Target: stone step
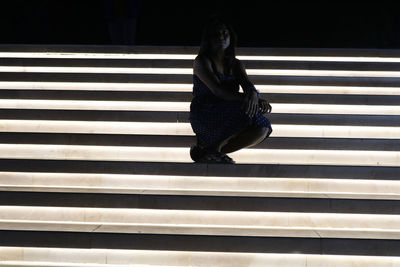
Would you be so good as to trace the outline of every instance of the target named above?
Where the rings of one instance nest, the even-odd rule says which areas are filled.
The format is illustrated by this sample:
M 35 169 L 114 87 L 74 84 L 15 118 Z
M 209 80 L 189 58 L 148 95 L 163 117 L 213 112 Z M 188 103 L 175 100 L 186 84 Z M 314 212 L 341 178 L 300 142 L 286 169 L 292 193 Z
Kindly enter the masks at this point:
M 112 107 L 105 105 L 101 107 L 103 110 L 96 110 L 95 103 L 89 104 L 95 107 L 90 110 L 68 109 L 73 107 L 76 102 L 68 102 L 62 107 L 57 104 L 57 107 L 49 105 L 47 109 L 42 109 L 43 102 L 39 101 L 33 101 L 29 103 L 21 101 L 17 103 L 15 108 L 0 109 L 0 120 L 30 120 L 34 121 L 41 120 L 70 121 L 90 121 L 94 122 L 99 121 L 122 123 L 122 122 L 164 123 L 178 123 L 189 124 L 190 113 L 187 111 L 162 111 L 163 107 L 167 108 L 169 105 L 162 104 L 152 109 L 160 111 L 130 111 L 129 109 L 142 109 L 147 109 L 148 103 L 139 104 L 136 108 L 132 102 L 132 107 L 126 107 L 130 104 L 127 103 L 121 107 L 115 105 L 115 110 L 104 110 Z M 287 109 L 288 113 L 272 113 L 266 115 L 273 125 L 300 125 L 353 126 L 400 126 L 399 115 L 395 115 L 397 111 L 397 107 L 392 109 L 384 107 L 375 109 L 371 107 L 366 107 L 360 106 L 351 111 L 351 107 L 347 106 L 329 107 L 307 106 L 293 105 Z M 272 108 L 281 109 L 285 107 L 272 104 Z M 297 109 L 303 111 L 298 113 L 290 113 Z M 5 104 L 10 107 L 13 101 Z M 319 114 L 314 112 L 326 112 L 323 114 Z M 24 104 L 27 108 L 18 105 Z M 380 115 L 367 114 L 369 113 L 375 113 Z
M 320 213 L 272 212 L 262 212 L 207 210 L 187 210 L 100 208 L 54 207 L 8 206 L 0 206 L 0 230 L 24 230 L 90 232 L 165 234 L 214 235 L 247 236 L 327 238 L 360 238 L 398 240 L 400 236 L 400 215 L 364 214 Z
M 6 205 L 25 204 L 42 206 L 44 202 L 48 206 L 52 197 L 52 192 L 72 194 L 60 194 L 62 199 L 56 198 L 52 205 L 60 205 L 60 199 L 63 205 L 71 205 L 74 201 L 79 200 L 74 205 L 83 205 L 82 200 L 84 194 L 102 194 L 94 200 L 89 198 L 85 203 L 91 203 L 97 207 L 96 203 L 100 205 L 111 205 L 111 198 L 116 198 L 115 206 L 122 207 L 127 205 L 128 201 L 127 195 L 161 195 L 160 199 L 164 198 L 156 208 L 163 207 L 185 209 L 199 209 L 197 208 L 208 209 L 250 210 L 337 212 L 351 212 L 368 210 L 369 213 L 400 213 L 394 202 L 387 201 L 385 205 L 379 201 L 373 206 L 373 200 L 400 200 L 400 182 L 391 180 L 344 179 L 273 177 L 242 177 L 167 175 L 151 175 L 92 173 L 9 172 L 0 172 L 0 191 L 12 191 L 11 195 L 3 192 L 1 204 Z M 344 207 L 340 205 L 340 201 L 332 201 L 336 199 L 371 199 L 363 206 L 362 201 L 352 205 L 348 204 Z M 262 198 L 298 198 L 291 202 L 287 200 L 280 200 L 274 208 L 273 201 Z M 143 207 L 146 202 L 139 204 L 133 204 L 139 201 L 135 197 L 130 197 L 136 201 L 128 202 L 135 207 Z M 182 203 L 183 196 L 199 196 L 192 201 L 188 198 Z M 316 198 L 321 200 L 304 200 L 306 207 L 300 204 L 302 202 L 301 198 Z M 16 192 L 36 192 L 36 194 L 20 194 Z M 240 197 L 251 197 L 259 199 L 247 200 Z M 200 196 L 211 196 L 202 201 Z M 43 197 L 37 195 L 41 193 L 45 193 Z M 181 197 L 164 197 L 173 195 Z M 291 204 L 287 206 L 283 204 L 287 202 Z M 265 201 L 269 205 L 262 205 Z M 117 196 L 122 193 L 126 196 Z M 121 202 L 116 201 L 122 198 Z M 321 199 L 331 199 L 326 201 Z
M 124 234 L 114 233 L 101 233 L 67 232 L 53 231 L 49 232 L 41 231 L 0 231 L 0 242 L 2 246 L 47 247 L 86 248 L 129 249 L 175 251 L 202 251 L 225 252 L 276 253 L 334 255 L 394 256 L 400 256 L 400 242 L 396 240 L 364 239 L 309 238 L 264 237 L 222 236 L 180 235 Z
M 17 191 L 0 191 L 0 205 L 15 206 L 77 207 L 100 208 L 125 208 L 179 210 L 249 211 L 270 212 L 325 213 L 366 214 L 387 214 L 400 215 L 400 209 L 395 194 L 368 194 L 374 197 L 370 199 L 363 198 L 362 194 L 352 193 L 346 194 L 346 189 L 340 189 L 342 194 L 330 192 L 324 197 L 317 194 L 312 195 L 305 192 L 302 196 L 293 191 L 289 194 L 257 194 L 253 196 L 230 196 L 228 192 L 214 192 L 214 195 L 206 190 L 195 192 L 190 190 L 183 192 L 163 192 L 159 190 L 157 194 L 144 190 L 132 194 L 133 190 L 107 192 L 101 188 L 96 191 L 86 191 L 84 186 L 80 190 L 72 187 L 64 192 L 61 187 L 38 191 L 22 188 Z M 362 180 L 361 186 L 367 181 L 371 184 L 380 184 L 370 180 Z M 387 184 L 395 184 L 399 182 L 383 181 Z M 378 185 L 378 189 L 382 189 L 383 185 Z M 365 191 L 364 187 L 357 192 Z M 355 179 L 350 183 L 358 183 Z M 299 178 L 299 183 L 304 180 Z M 279 179 L 272 176 L 271 179 Z
M 34 133 L 0 132 L 0 142 L 4 144 L 14 144 L 18 143 L 23 144 L 50 144 L 73 145 L 91 145 L 114 146 L 135 146 L 158 147 L 192 147 L 196 142 L 195 136 L 139 135 L 116 134 L 111 136 L 110 134 L 84 134 L 62 133 Z M 400 141 L 396 139 L 373 139 L 351 138 L 324 138 L 280 137 L 269 137 L 268 140 L 257 145 L 251 148 L 290 149 L 347 150 L 396 151 L 400 151 Z
M 166 93 L 186 93 L 187 96 L 191 94 L 193 86 L 192 82 L 188 83 L 165 83 L 167 82 L 155 83 L 150 82 L 146 83 L 131 82 L 129 83 L 117 83 L 109 82 L 105 83 L 97 82 L 56 82 L 18 81 L 0 81 L 0 89 L 11 90 L 44 90 L 81 91 L 97 91 L 128 92 L 144 92 L 148 96 L 149 92 Z M 257 89 L 263 94 L 279 94 L 284 97 L 287 94 L 292 95 L 305 94 L 323 94 L 328 96 L 335 95 L 347 95 L 358 98 L 357 95 L 368 96 L 372 95 L 377 96 L 394 96 L 395 102 L 400 94 L 397 87 L 356 86 L 333 86 L 311 85 L 276 85 L 272 84 L 264 85 L 257 85 Z
M 73 82 L 88 83 L 148 83 L 191 84 L 193 79 L 192 74 L 111 74 L 97 73 L 93 74 L 77 73 L 26 73 L 4 72 L 0 72 L 0 79 L 3 83 L 7 81 L 30 82 L 50 82 L 69 83 Z M 263 76 L 249 75 L 249 79 L 257 86 L 276 85 L 329 86 L 374 87 L 400 87 L 400 78 L 386 77 L 388 78 L 364 77 L 340 77 L 318 76 L 279 76 L 275 75 L 267 76 Z
M 147 162 L 165 162 L 188 163 L 193 162 L 189 154 L 189 148 L 175 147 L 153 147 L 135 146 L 127 147 L 123 146 L 75 145 L 22 144 L 0 144 L 0 158 L 5 159 L 35 159 L 58 160 L 84 160 L 107 161 L 124 161 Z M 379 151 L 357 150 L 322 150 L 300 149 L 252 149 L 250 148 L 230 153 L 230 156 L 239 164 L 276 164 L 299 165 L 319 165 L 330 166 L 334 165 L 347 166 L 373 166 L 400 167 L 400 151 Z
M 195 136 L 190 123 L 173 122 L 162 122 L 102 121 L 42 120 L 11 120 L 5 119 L 0 121 L 0 132 L 51 133 L 69 133 L 92 134 L 119 134 L 142 135 L 158 135 L 181 136 Z M 335 138 L 380 139 L 400 139 L 400 128 L 387 126 L 373 126 L 323 125 L 319 124 L 313 125 L 277 124 L 273 124 L 273 131 L 270 137 L 323 138 Z
M 26 100 L 33 99 L 37 100 L 41 99 L 46 100 L 96 100 L 119 101 L 151 101 L 192 102 L 192 92 L 171 92 L 155 91 L 119 91 L 115 90 L 111 91 L 104 91 L 64 90 L 40 90 L 2 89 L 0 92 L 0 99 L 22 99 Z M 400 105 L 400 95 L 360 95 L 338 94 L 302 94 L 280 93 L 264 93 L 260 95 L 271 103 L 287 103 L 310 104 L 330 104 L 353 105 L 384 105 L 388 106 L 395 105 Z
M 71 100 L 15 99 L 0 99 L 0 109 L 23 109 L 62 110 L 84 110 L 107 111 L 143 111 L 166 112 L 184 112 L 188 113 L 190 110 L 190 102 L 152 101 L 115 101 Z M 273 109 L 274 114 L 314 114 L 318 115 L 322 114 L 349 115 L 377 115 L 400 116 L 400 106 L 372 105 L 350 105 L 328 104 L 313 104 L 291 103 L 278 103 L 270 102 Z
M 192 266 L 205 267 L 214 266 L 229 267 L 242 266 L 263 267 L 267 265 L 273 267 L 315 267 L 324 265 L 349 267 L 355 264 L 366 267 L 391 267 L 400 263 L 400 259 L 394 257 L 374 256 L 325 255 L 277 253 L 251 253 L 217 252 L 179 251 L 145 250 L 111 249 L 88 249 L 66 248 L 55 247 L 51 248 L 29 247 L 8 247 L 4 246 L 0 248 L 1 259 L 0 257 L 0 266 L 10 266 L 29 267 L 33 266 L 54 267 L 79 267 L 83 266 L 92 267 L 104 267 L 108 266 L 129 267 L 179 267 Z
M 114 54 L 116 55 L 127 54 L 156 54 L 169 55 L 173 54 L 194 55 L 198 53 L 199 46 L 131 46 L 115 45 L 111 46 L 107 45 L 54 45 L 50 44 L 45 46 L 33 44 L 0 44 L 0 50 L 3 52 L 23 52 L 29 55 L 30 52 L 41 53 L 45 56 L 50 56 L 54 53 L 68 57 L 77 53 L 83 53 L 82 56 L 89 56 L 96 53 L 105 54 L 110 56 Z M 238 55 L 267 56 L 289 56 L 312 57 L 351 57 L 355 60 L 364 61 L 371 61 L 375 59 L 396 59 L 400 57 L 400 52 L 396 49 L 364 49 L 342 48 L 276 48 L 254 47 L 238 47 L 236 51 Z M 9 57 L 6 54 L 1 57 Z M 324 58 L 320 60 L 328 60 Z
M 161 175 L 179 175 L 202 176 L 220 176 L 224 177 L 228 176 L 241 177 L 283 177 L 300 178 L 355 179 L 394 180 L 399 180 L 399 167 L 371 166 L 318 165 L 309 164 L 305 165 L 271 164 L 237 164 L 233 165 L 219 164 L 203 164 L 168 162 L 145 162 L 123 161 L 70 160 L 20 159 L 0 159 L 0 171 L 25 172 L 60 172 L 83 173 L 97 173 L 130 174 Z
M 173 63 L 154 60 L 148 62 L 144 60 L 111 60 L 95 61 L 91 62 L 88 60 L 57 60 L 51 61 L 48 59 L 16 59 L 4 59 L 0 61 L 0 72 L 11 73 L 89 73 L 93 74 L 97 73 L 112 74 L 180 74 L 193 75 L 193 62 L 188 60 L 182 61 L 173 61 Z M 399 63 L 390 63 L 398 65 L 393 65 L 382 63 L 370 63 L 373 65 L 368 65 L 368 63 L 353 63 L 319 64 L 315 62 L 312 64 L 305 62 L 295 61 L 293 65 L 291 61 L 273 61 L 274 64 L 268 61 L 248 61 L 243 64 L 248 75 L 259 76 L 305 76 L 348 77 L 393 78 L 399 77 Z
M 53 58 L 10 58 L 0 58 L 0 66 L 27 66 L 36 67 L 40 66 L 45 67 L 97 67 L 130 68 L 193 68 L 193 59 L 148 59 L 144 58 L 140 59 L 105 59 Z M 392 71 L 396 72 L 400 70 L 400 62 L 343 62 L 327 61 L 301 61 L 301 59 L 289 60 L 248 60 L 238 56 L 249 74 L 249 69 L 260 69 L 291 70 L 322 70 L 351 71 L 360 71 L 364 72 L 373 71 L 383 72 L 388 71 Z

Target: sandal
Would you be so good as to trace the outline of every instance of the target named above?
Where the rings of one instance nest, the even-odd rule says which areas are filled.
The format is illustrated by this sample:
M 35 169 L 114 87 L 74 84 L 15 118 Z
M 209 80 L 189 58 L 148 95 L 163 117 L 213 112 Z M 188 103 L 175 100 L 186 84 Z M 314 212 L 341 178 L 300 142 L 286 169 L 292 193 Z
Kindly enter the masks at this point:
M 235 161 L 227 155 L 220 152 L 208 152 L 210 153 L 206 153 L 198 162 L 205 163 L 222 163 L 235 164 Z

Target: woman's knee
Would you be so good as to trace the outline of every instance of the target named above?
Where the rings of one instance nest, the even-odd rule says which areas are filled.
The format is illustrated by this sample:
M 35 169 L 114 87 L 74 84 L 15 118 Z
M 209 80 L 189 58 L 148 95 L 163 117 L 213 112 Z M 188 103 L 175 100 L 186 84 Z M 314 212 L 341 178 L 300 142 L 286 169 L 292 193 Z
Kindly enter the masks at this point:
M 271 126 L 267 127 L 263 127 L 266 129 L 266 138 L 269 137 L 273 130 Z
M 269 136 L 272 131 L 272 128 L 268 127 L 263 127 L 257 126 L 254 130 L 255 139 L 260 140 L 264 139 Z

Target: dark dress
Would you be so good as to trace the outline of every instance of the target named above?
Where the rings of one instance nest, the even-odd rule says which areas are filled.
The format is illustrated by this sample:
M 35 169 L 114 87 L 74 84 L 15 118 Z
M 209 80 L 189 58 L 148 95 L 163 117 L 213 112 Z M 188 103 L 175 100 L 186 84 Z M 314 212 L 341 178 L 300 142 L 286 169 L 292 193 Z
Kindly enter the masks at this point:
M 270 121 L 259 111 L 251 118 L 247 115 L 242 107 L 242 101 L 237 100 L 233 101 L 228 101 L 215 96 L 209 88 L 195 75 L 193 75 L 193 98 L 190 107 L 190 122 L 193 130 L 197 138 L 198 145 L 211 149 L 213 149 L 224 140 L 241 130 L 251 125 L 257 125 L 263 127 L 267 127 L 272 129 Z M 216 71 L 214 64 L 213 67 L 214 71 L 221 82 L 224 88 L 228 88 L 235 92 L 239 92 L 239 83 L 233 75 L 225 75 Z

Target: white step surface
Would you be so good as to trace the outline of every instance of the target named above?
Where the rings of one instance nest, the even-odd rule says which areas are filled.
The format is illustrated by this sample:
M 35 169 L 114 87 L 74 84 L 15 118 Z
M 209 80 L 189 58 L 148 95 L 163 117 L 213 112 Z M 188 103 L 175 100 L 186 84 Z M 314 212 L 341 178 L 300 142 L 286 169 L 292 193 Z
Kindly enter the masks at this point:
M 6 230 L 88 232 L 167 234 L 207 235 L 242 236 L 277 237 L 337 238 L 346 238 L 391 239 L 396 240 L 400 238 L 400 215 L 362 214 L 281 212 L 262 212 L 206 210 L 184 210 L 108 208 L 53 207 L 17 206 L 0 206 L 0 230 Z
M 214 266 L 225 267 L 315 267 L 323 266 L 332 267 L 353 267 L 357 266 L 368 267 L 396 267 L 400 266 L 400 257 L 376 256 L 321 255 L 309 254 L 247 253 L 221 252 L 173 251 L 139 250 L 95 249 L 51 248 L 25 247 L 0 247 L 0 266 L 17 266 L 21 267 L 36 266 L 47 267 L 45 266 L 57 267 L 125 267 L 129 266 L 134 267 L 206 267 Z
M 317 198 L 375 199 L 400 200 L 400 181 L 390 180 L 376 180 L 358 179 L 354 180 L 340 179 L 296 178 L 266 177 L 228 177 L 194 176 L 146 175 L 70 173 L 10 172 L 0 172 L 0 190 L 13 191 L 90 193 L 135 194 L 185 195 L 218 196 L 274 197 Z
M 132 67 L 72 67 L 50 66 L 0 66 L 0 72 L 12 72 L 35 73 L 105 73 L 112 74 L 110 73 L 119 74 L 176 74 L 193 75 L 193 68 L 174 68 L 170 67 L 164 68 L 148 67 L 144 68 Z M 311 70 L 289 69 L 252 69 L 248 68 L 245 72 L 249 75 L 261 76 L 301 76 L 305 77 L 310 76 L 339 77 L 353 77 L 396 78 L 400 77 L 400 71 L 363 71 L 341 70 Z
M 63 100 L 47 100 L 39 99 L 35 100 L 27 99 L 0 99 L 0 109 L 47 109 L 70 110 L 103 110 L 142 111 L 161 111 L 190 112 L 190 102 L 140 101 L 119 101 Z M 328 104 L 298 104 L 276 103 L 270 102 L 273 109 L 273 113 L 290 114 L 347 114 L 370 115 L 400 115 L 400 106 L 378 105 L 350 105 Z
M 81 82 L 60 82 L 14 81 L 0 81 L 0 89 L 15 90 L 49 90 L 98 91 L 128 91 L 163 92 L 192 92 L 193 84 L 177 83 L 115 83 L 109 82 L 105 83 Z M 400 87 L 352 86 L 334 86 L 312 85 L 286 85 L 254 84 L 261 93 L 286 93 L 291 94 L 295 93 L 302 94 L 334 94 L 357 95 L 400 95 Z
M 189 148 L 173 147 L 143 147 L 109 146 L 69 145 L 51 145 L 29 144 L 0 144 L 0 158 L 7 159 L 40 159 L 63 160 L 94 160 L 117 161 L 158 162 L 193 162 L 189 154 Z M 316 150 L 294 149 L 243 149 L 230 154 L 238 164 L 289 164 L 312 165 L 340 165 L 363 166 L 391 166 L 396 167 L 400 166 L 400 152 L 396 151 L 374 151 L 352 150 Z
M 199 47 L 176 48 L 148 47 L 144 49 L 140 47 L 115 47 L 111 49 L 124 52 L 110 52 L 110 48 L 106 48 L 99 46 L 87 46 L 82 48 L 69 46 L 59 46 L 54 49 L 30 46 L 29 51 L 17 51 L 23 46 L 19 45 L 19 47 L 13 47 L 12 51 L 0 52 L 0 57 L 5 58 L 65 58 L 88 59 L 174 59 L 194 60 Z M 334 62 L 400 62 L 400 57 L 397 50 L 390 50 L 384 51 L 376 49 L 375 50 L 351 49 L 296 49 L 262 48 L 237 48 L 237 57 L 242 60 L 286 61 L 311 61 Z M 71 50 L 90 50 L 83 52 L 75 52 Z M 58 50 L 63 52 L 54 51 Z
M 97 134 L 129 134 L 152 135 L 162 135 L 195 136 L 190 123 L 183 123 L 179 122 L 175 123 L 163 122 L 129 122 L 107 121 L 79 121 L 57 120 L 16 120 L 0 120 L 0 132 L 18 132 L 41 133 L 74 133 Z M 273 131 L 270 137 L 299 137 L 322 138 L 362 138 L 385 139 L 400 139 L 400 127 L 382 126 L 356 126 L 316 125 L 273 124 Z

